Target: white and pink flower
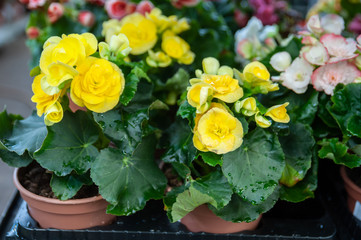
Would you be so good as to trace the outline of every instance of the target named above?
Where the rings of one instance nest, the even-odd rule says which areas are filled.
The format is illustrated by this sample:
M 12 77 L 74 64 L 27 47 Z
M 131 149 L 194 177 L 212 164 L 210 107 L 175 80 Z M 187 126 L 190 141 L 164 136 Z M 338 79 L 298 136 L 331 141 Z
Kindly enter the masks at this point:
M 28 2 L 28 8 L 31 9 L 36 9 L 45 5 L 46 1 L 47 0 L 30 0 L 26 1 Z M 26 2 L 25 0 L 24 2 Z
M 95 21 L 95 15 L 91 12 L 86 10 L 84 11 L 80 11 L 78 15 L 78 21 L 84 26 L 88 27 L 92 27 L 94 25 Z
M 327 51 L 331 57 L 329 61 L 329 63 L 334 63 L 354 58 L 358 56 L 359 55 L 354 52 L 357 50 L 356 43 L 353 39 L 348 38 L 348 39 L 345 38 L 340 35 L 336 35 L 331 33 L 332 34 L 327 34 L 323 35 L 320 39 L 321 42 L 327 50 Z
M 323 29 L 326 33 L 331 33 L 335 34 L 340 35 L 343 30 L 344 30 L 345 26 L 345 24 L 343 18 L 338 15 L 334 14 L 328 14 L 322 17 L 321 18 L 321 25 Z
M 354 82 L 355 78 L 361 77 L 361 71 L 357 69 L 355 65 L 347 61 L 343 61 L 331 64 L 327 64 L 316 69 L 313 73 L 311 77 L 314 88 L 318 91 L 323 91 L 329 95 L 333 95 L 334 89 L 338 83 L 347 84 Z
M 314 15 L 312 16 L 311 16 L 307 23 L 307 29 L 311 32 L 317 34 L 321 34 L 323 32 L 323 28 L 321 26 L 321 22 L 319 16 L 320 15 Z
M 137 6 L 136 7 L 136 12 L 141 13 L 143 15 L 147 14 L 145 13 L 150 13 L 151 11 L 154 7 L 153 3 L 149 1 L 145 0 L 144 0 L 140 2 L 139 2 Z
M 119 20 L 126 16 L 128 14 L 129 10 L 128 2 L 124 0 L 109 0 L 105 2 L 105 9 L 107 12 L 109 17 L 113 19 L 117 19 Z
M 281 84 L 286 87 L 292 90 L 298 94 L 301 94 L 306 92 L 309 84 L 311 81 L 311 76 L 313 72 L 314 68 L 314 67 L 305 60 L 299 57 L 297 57 L 287 69 L 280 76 Z
M 329 59 L 329 57 L 328 53 L 326 49 L 320 42 L 316 41 L 317 42 L 313 45 L 307 45 L 303 47 L 302 46 L 301 53 L 302 57 L 308 62 L 311 64 L 316 65 L 323 65 L 327 63 Z
M 290 66 L 292 59 L 289 53 L 285 51 L 281 52 L 279 52 L 275 54 L 271 57 L 270 62 L 271 66 L 277 71 L 280 72 L 284 71 Z
M 357 38 L 356 40 L 357 42 L 357 47 L 361 52 L 361 33 Z
M 47 12 L 48 16 L 49 19 L 51 23 L 54 23 L 63 16 L 64 12 L 64 8 L 62 4 L 54 2 L 50 4 Z

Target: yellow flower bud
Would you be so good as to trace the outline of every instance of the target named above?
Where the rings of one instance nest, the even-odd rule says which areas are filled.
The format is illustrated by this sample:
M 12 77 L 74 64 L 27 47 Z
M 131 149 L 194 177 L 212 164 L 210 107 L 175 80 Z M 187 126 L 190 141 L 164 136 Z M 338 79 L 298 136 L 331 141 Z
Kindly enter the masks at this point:
M 123 57 L 127 56 L 131 51 L 132 50 L 129 46 L 129 41 L 125 34 L 120 33 L 120 34 L 112 36 L 109 43 L 109 48 L 111 52 L 115 53 L 115 55 L 119 55 L 119 54 Z
M 203 71 L 207 74 L 211 74 L 214 75 L 218 73 L 218 68 L 219 70 L 220 65 L 219 61 L 215 58 L 211 57 L 207 57 L 209 58 L 204 58 L 202 62 Z
M 48 108 L 46 112 L 44 117 L 44 121 L 47 126 L 50 126 L 61 121 L 63 117 L 63 109 L 60 103 L 58 102 L 56 102 Z
M 233 78 L 234 74 L 233 69 L 231 67 L 225 66 L 221 66 L 218 70 L 217 75 L 226 75 L 226 74 Z
M 270 75 L 267 69 L 262 63 L 256 61 L 248 64 L 246 66 L 243 71 L 243 73 L 247 81 L 251 82 L 256 81 L 267 81 L 270 79 Z
M 195 124 L 193 141 L 194 145 L 198 150 L 203 151 L 209 151 L 213 152 L 217 154 L 224 154 L 233 151 L 239 147 L 240 147 L 243 141 L 243 127 L 240 121 L 229 113 L 225 107 L 221 104 L 217 103 L 212 103 L 211 107 L 206 113 L 202 114 L 198 114 L 195 120 L 196 124 Z
M 257 112 L 255 116 L 255 120 L 258 126 L 262 127 L 263 128 L 267 128 L 271 126 L 271 122 L 265 118 L 265 117 L 260 114 L 260 112 Z
M 119 101 L 119 98 L 122 93 L 124 88 L 125 80 L 122 72 L 118 67 L 118 66 L 104 59 L 100 59 L 92 57 L 88 57 L 76 68 L 79 73 L 73 80 L 71 84 L 71 98 L 75 104 L 81 107 L 86 107 L 92 111 L 99 113 L 105 112 L 115 107 Z
M 190 26 L 188 22 L 185 18 L 183 18 L 181 19 L 176 21 L 176 22 L 171 28 L 172 32 L 175 32 L 173 33 L 178 34 L 191 28 L 190 27 Z
M 120 32 L 127 36 L 129 43 L 131 49 L 132 49 L 130 53 L 134 55 L 139 55 L 144 53 L 153 48 L 156 43 L 158 38 L 157 33 L 156 25 L 150 20 L 146 18 L 142 15 L 138 13 L 134 13 L 129 15 L 122 19 Z
M 255 114 L 257 109 L 256 101 L 255 98 L 251 97 L 247 97 L 249 98 L 244 99 L 241 101 L 237 101 L 234 106 L 235 106 L 235 111 L 239 113 L 241 112 L 245 115 L 247 116 L 251 116 Z
M 162 14 L 162 11 L 158 8 L 153 8 L 151 12 L 146 14 L 147 19 L 151 20 L 156 26 L 158 33 L 161 33 L 167 29 L 170 25 L 170 19 Z
M 290 104 L 287 102 L 281 105 L 276 105 L 268 109 L 266 113 L 265 112 L 265 116 L 268 116 L 272 118 L 275 122 L 287 123 L 290 121 L 290 117 L 287 113 L 286 107 Z
M 108 44 L 104 42 L 100 42 L 98 45 L 99 49 L 99 53 L 100 57 L 104 59 L 109 60 L 110 54 L 110 49 Z
M 34 78 L 34 80 L 32 84 L 32 90 L 34 94 L 30 100 L 37 104 L 36 105 L 37 110 L 37 114 L 39 117 L 43 115 L 51 105 L 55 104 L 59 98 L 61 94 L 60 91 L 58 94 L 50 95 L 46 94 L 42 89 L 41 84 L 41 79 L 45 76 L 44 74 L 40 74 Z
M 209 106 L 210 106 L 210 102 L 212 99 L 213 90 L 211 85 L 210 85 L 206 83 L 200 82 L 193 85 L 188 89 L 187 96 L 188 103 L 192 106 L 197 108 L 197 113 L 202 113 L 208 110 Z
M 166 67 L 170 65 L 172 61 L 170 57 L 163 52 L 161 51 L 159 51 L 155 53 L 153 51 L 149 50 L 148 52 L 148 56 L 146 59 L 147 64 L 152 67 Z
M 213 88 L 214 92 L 213 97 L 221 100 L 228 103 L 232 103 L 235 102 L 240 99 L 243 95 L 243 90 L 239 85 L 238 80 L 234 79 L 228 75 L 211 75 L 203 74 L 201 80 L 206 83 L 210 84 Z

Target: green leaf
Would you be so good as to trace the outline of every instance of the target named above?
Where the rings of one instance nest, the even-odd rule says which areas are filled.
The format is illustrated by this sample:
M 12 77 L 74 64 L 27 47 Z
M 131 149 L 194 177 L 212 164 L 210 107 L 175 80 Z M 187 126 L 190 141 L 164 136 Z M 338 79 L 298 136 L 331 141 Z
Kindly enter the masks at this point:
M 40 148 L 47 134 L 47 130 L 43 118 L 38 117 L 34 111 L 33 114 L 26 119 L 15 122 L 11 136 L 4 141 L 4 145 L 7 147 L 9 151 L 15 152 L 19 155 L 23 155 L 27 150 L 31 155 L 35 152 Z
M 92 184 L 92 180 L 90 178 L 89 174 L 82 175 L 72 174 L 63 177 L 53 174 L 50 183 L 52 190 L 57 198 L 61 200 L 67 200 L 75 196 L 76 194 L 81 188 L 84 184 L 88 185 Z
M 222 169 L 224 174 L 235 190 L 240 196 L 253 204 L 258 204 L 266 200 L 275 190 L 282 175 L 285 165 L 285 157 L 280 144 L 276 136 L 269 133 L 262 129 L 258 128 L 247 135 L 241 147 L 232 152 L 223 155 L 223 164 Z
M 85 173 L 89 169 L 91 164 L 98 154 L 98 150 L 93 145 L 98 139 L 100 133 L 100 129 L 92 119 L 90 114 L 82 111 L 78 111 L 74 113 L 66 111 L 61 122 L 48 127 L 48 133 L 41 148 L 34 154 L 34 158 L 38 161 L 41 166 L 53 172 L 59 176 L 63 176 L 67 175 L 74 170 L 80 175 Z
M 143 109 L 135 112 L 127 112 L 123 110 L 114 109 L 105 113 L 93 113 L 94 119 L 99 125 L 102 129 L 106 137 L 107 137 L 117 145 L 121 149 L 126 153 L 131 154 L 140 142 L 141 142 L 144 135 L 144 128 L 143 126 L 149 118 L 147 109 Z
M 6 110 L 4 110 L 4 111 L 0 113 L 0 127 L 1 125 L 0 132 L 0 140 L 3 139 L 8 138 L 12 133 L 13 127 L 15 120 L 20 120 L 22 119 L 21 116 L 17 115 L 8 114 Z
M 125 87 L 121 96 L 120 97 L 119 102 L 123 104 L 126 107 L 133 98 L 134 97 L 137 90 L 140 79 L 135 73 L 132 72 L 126 76 L 125 81 Z
M 41 72 L 40 67 L 38 66 L 34 67 L 30 72 L 30 76 L 33 77 L 34 77 L 40 74 Z
M 193 123 L 193 124 L 190 125 L 192 126 L 194 125 L 194 119 L 196 115 L 196 108 L 195 108 L 189 104 L 187 100 L 185 100 L 179 107 L 178 111 L 177 112 L 177 116 L 179 116 L 183 118 L 184 119 L 188 119 L 190 123 Z
M 201 193 L 206 194 L 212 198 L 215 202 L 215 204 L 211 204 L 218 209 L 220 209 L 227 205 L 230 201 L 233 193 L 233 191 L 231 187 L 226 178 L 225 178 L 220 170 L 215 170 L 217 171 L 212 172 L 206 176 L 196 180 L 192 182 L 192 186 Z
M 324 139 L 321 141 L 317 143 L 323 147 L 319 150 L 318 155 L 321 158 L 327 158 L 332 160 L 337 164 L 345 165 L 346 166 L 350 168 L 359 167 L 361 164 L 361 157 L 357 156 L 356 154 L 352 154 L 348 153 L 349 148 L 343 143 L 341 142 L 336 138 L 331 138 L 333 139 Z
M 220 171 L 215 171 L 204 177 L 196 180 L 192 180 L 189 188 L 185 189 L 185 187 L 177 189 L 169 194 L 166 198 L 165 202 L 168 209 L 168 216 L 170 216 L 171 221 L 174 222 L 179 220 L 185 216 L 197 207 L 205 203 L 209 203 L 218 209 L 222 208 L 230 202 L 233 192 L 227 180 Z M 179 190 L 184 190 L 183 193 Z
M 360 131 L 356 124 L 359 123 L 361 116 L 361 83 L 352 83 L 347 85 L 340 89 L 340 88 L 335 89 L 335 94 L 330 98 L 334 105 L 326 107 L 337 122 L 344 134 L 357 136 L 361 137 Z
M 12 167 L 18 167 L 16 168 L 24 167 L 30 164 L 33 160 L 29 155 L 27 151 L 22 155 L 20 157 L 17 153 L 9 151 L 3 144 L 4 143 L 0 142 L 0 158 L 7 164 Z
M 132 155 L 126 155 L 119 149 L 115 149 L 109 148 L 102 150 L 92 166 L 91 173 L 91 177 L 95 183 L 99 188 L 99 192 L 111 205 L 108 206 L 107 212 L 116 215 L 129 215 L 139 210 L 143 209 L 146 203 L 150 199 L 158 199 L 162 198 L 167 181 L 165 177 L 154 161 L 154 156 L 155 142 L 153 136 L 147 136 L 137 147 Z
M 222 156 L 214 153 L 212 152 L 199 152 L 199 155 L 197 156 L 201 156 L 203 161 L 209 165 L 213 167 L 216 167 L 214 166 L 218 165 L 222 166 L 223 162 L 222 160 Z
M 337 122 L 335 120 L 327 109 L 328 108 L 330 107 L 331 101 L 331 97 L 328 95 L 324 93 L 321 93 L 319 99 L 319 109 L 317 114 L 328 127 L 333 128 L 338 128 Z
M 188 85 L 189 85 L 188 81 L 190 77 L 187 71 L 182 68 L 179 68 L 178 70 L 171 78 L 167 79 L 166 83 L 165 84 L 160 81 L 158 86 L 155 91 L 163 91 L 165 90 L 174 92 L 177 94 L 181 94 L 185 91 L 186 91 Z
M 281 178 L 280 182 L 288 187 L 292 187 L 304 178 L 308 170 L 311 166 L 312 156 L 312 150 L 315 144 L 315 141 L 312 135 L 312 130 L 309 126 L 300 123 L 290 124 L 290 134 L 287 136 L 279 137 L 280 142 L 283 150 L 285 154 L 286 166 Z
M 169 146 L 167 151 L 162 158 L 163 161 L 169 163 L 177 162 L 179 163 L 183 163 L 188 166 L 190 165 L 192 161 L 196 158 L 197 151 L 193 144 L 193 134 L 190 128 L 185 120 L 178 119 L 175 123 L 173 123 L 167 131 L 167 135 L 169 136 Z
M 279 191 L 277 187 L 273 193 L 264 201 L 260 204 L 254 205 L 244 200 L 237 194 L 233 194 L 232 198 L 229 204 L 223 208 L 219 210 L 209 205 L 209 208 L 218 216 L 227 221 L 236 222 L 250 222 L 256 220 L 259 216 L 261 214 L 268 211 L 274 206 L 277 201 L 279 196 Z
M 311 168 L 307 173 L 306 177 L 301 181 L 292 187 L 282 186 L 280 192 L 280 199 L 291 202 L 297 203 L 305 200 L 309 198 L 314 198 L 314 192 L 317 188 L 318 178 L 317 180 L 318 164 L 318 160 L 316 151 L 316 148 L 313 152 L 312 166 Z

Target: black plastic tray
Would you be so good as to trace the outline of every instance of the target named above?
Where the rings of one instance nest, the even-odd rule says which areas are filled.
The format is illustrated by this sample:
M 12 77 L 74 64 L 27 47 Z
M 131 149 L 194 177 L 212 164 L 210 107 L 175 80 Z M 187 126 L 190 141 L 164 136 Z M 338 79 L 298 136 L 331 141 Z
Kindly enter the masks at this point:
M 331 162 L 324 162 L 321 167 L 326 171 L 320 173 L 320 193 L 322 197 L 325 204 L 326 211 L 328 211 L 331 217 L 337 228 L 338 236 L 340 240 L 361 240 L 361 221 L 354 217 L 352 213 L 349 210 L 347 204 L 347 195 L 346 191 L 344 187 L 343 181 L 340 175 L 340 167 L 335 165 Z
M 0 239 L 47 239 L 51 240 L 64 239 L 73 239 L 105 240 L 118 239 L 164 240 L 193 239 L 206 240 L 210 239 L 214 240 L 223 239 L 231 240 L 242 239 L 262 240 L 267 239 L 305 239 L 309 240 L 330 239 L 338 240 L 336 232 L 336 228 L 327 212 L 323 207 L 322 202 L 319 198 L 308 200 L 299 204 L 292 204 L 280 201 L 270 212 L 264 214 L 259 227 L 254 231 L 231 234 L 222 234 L 190 233 L 181 223 L 170 223 L 163 209 L 163 205 L 161 201 L 152 201 L 148 203 L 145 209 L 131 216 L 125 217 L 118 217 L 115 223 L 105 227 L 100 227 L 83 230 L 74 230 L 40 229 L 37 224 L 28 213 L 26 204 L 17 193 L 9 207 L 7 212 L 3 217 L 0 227 Z

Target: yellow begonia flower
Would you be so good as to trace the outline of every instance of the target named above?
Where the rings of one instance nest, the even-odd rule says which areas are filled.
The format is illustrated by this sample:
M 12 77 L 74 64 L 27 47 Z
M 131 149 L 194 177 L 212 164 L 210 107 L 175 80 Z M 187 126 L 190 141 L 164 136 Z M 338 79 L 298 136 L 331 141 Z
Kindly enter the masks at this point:
M 149 50 L 148 53 L 148 55 L 146 59 L 147 64 L 152 67 L 166 67 L 170 65 L 172 61 L 172 59 L 162 51 L 159 51 L 155 53 L 153 51 Z
M 127 16 L 121 20 L 121 27 L 120 32 L 127 36 L 129 40 L 129 44 L 132 49 L 130 53 L 134 55 L 139 55 L 144 53 L 153 48 L 157 41 L 157 32 L 156 25 L 150 20 L 146 18 L 142 15 L 138 13 L 134 13 Z
M 85 48 L 85 52 L 86 56 L 89 56 L 96 52 L 97 48 L 98 42 L 95 36 L 91 33 L 84 33 L 80 35 L 78 34 L 71 34 L 67 36 L 70 37 L 74 37 L 79 39 L 82 43 Z M 65 36 L 67 35 L 62 35 Z
M 257 112 L 255 116 L 255 120 L 257 125 L 263 128 L 267 128 L 271 126 L 271 122 L 265 118 L 265 117 L 260 114 L 260 112 Z
M 60 103 L 58 102 L 56 102 L 48 108 L 46 112 L 44 117 L 44 121 L 47 126 L 50 126 L 61 121 L 63 117 L 63 109 Z
M 208 110 L 211 101 L 213 96 L 213 89 L 211 85 L 207 83 L 201 82 L 200 82 L 193 85 L 188 89 L 187 96 L 187 100 L 190 105 L 197 108 L 197 113 L 202 113 Z
M 245 75 L 246 80 L 250 82 L 255 81 L 254 77 L 256 77 L 258 81 L 268 81 L 270 78 L 270 74 L 267 69 L 262 63 L 256 61 L 248 64 L 246 66 L 243 71 L 244 77 Z
M 239 113 L 241 112 L 245 115 L 247 116 L 251 116 L 255 114 L 257 109 L 257 106 L 255 98 L 251 97 L 247 97 L 249 98 L 244 99 L 241 101 L 237 101 L 234 106 L 235 106 L 235 111 Z
M 158 32 L 161 33 L 170 27 L 170 19 L 164 15 L 162 15 L 162 11 L 158 8 L 153 8 L 151 12 L 146 14 L 147 19 L 151 20 L 156 25 L 157 29 Z
M 46 81 L 50 86 L 57 87 L 67 80 L 73 79 L 74 76 L 77 75 L 77 71 L 72 67 L 68 65 L 58 61 L 58 62 L 51 63 L 48 67 L 48 71 L 49 73 L 46 77 Z
M 275 122 L 287 123 L 290 121 L 290 117 L 287 113 L 286 107 L 290 104 L 287 102 L 281 105 L 276 105 L 268 109 L 266 113 L 265 112 L 265 116 L 268 116 L 272 118 Z
M 113 19 L 103 22 L 102 36 L 104 36 L 107 43 L 109 43 L 111 38 L 113 35 L 117 35 L 119 34 L 121 29 L 121 25 L 120 21 L 119 21 L 115 19 Z
M 240 147 L 243 141 L 243 127 L 240 121 L 229 113 L 227 109 L 221 104 L 217 103 L 212 103 L 210 109 L 205 113 L 201 115 L 197 115 L 194 131 L 193 143 L 196 148 L 201 151 L 209 151 L 213 152 L 217 154 L 224 154 L 233 151 L 239 147 Z
M 166 31 L 163 35 L 162 42 L 161 46 L 163 51 L 172 58 L 176 59 L 179 63 L 188 65 L 194 62 L 194 57 L 195 57 L 194 53 L 190 51 L 190 47 L 188 43 L 178 36 L 174 35 L 171 31 Z
M 176 19 L 176 21 L 171 23 L 171 31 L 175 33 L 176 34 L 180 34 L 180 33 L 190 29 L 190 26 L 188 22 L 185 18 L 181 18 L 183 19 Z
M 37 114 L 39 117 L 43 115 L 51 105 L 55 104 L 61 95 L 61 93 L 56 94 L 52 95 L 49 95 L 44 92 L 41 87 L 41 79 L 46 75 L 42 74 L 39 74 L 39 75 L 35 77 L 33 82 L 32 85 L 32 90 L 34 94 L 30 100 L 37 104 L 36 105 L 37 110 Z
M 87 57 L 76 69 L 79 73 L 79 75 L 75 76 L 71 84 L 71 98 L 75 104 L 81 107 L 86 107 L 92 111 L 99 113 L 105 112 L 115 107 L 119 101 L 119 98 L 124 89 L 125 80 L 122 72 L 118 67 L 118 66 L 104 59 L 100 59 L 92 57 Z
M 214 91 L 213 97 L 221 100 L 228 103 L 232 103 L 237 101 L 238 100 L 242 97 L 243 97 L 243 90 L 239 85 L 238 81 L 229 76 L 228 74 L 224 75 L 213 75 L 203 74 L 201 79 L 202 81 L 211 85 Z

